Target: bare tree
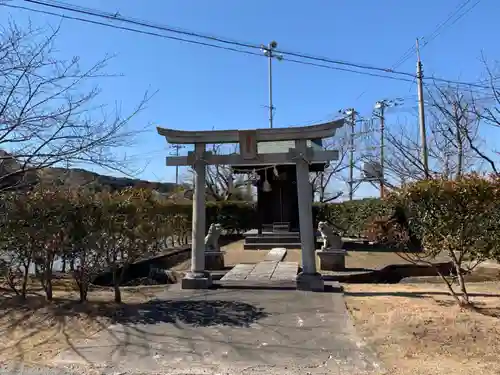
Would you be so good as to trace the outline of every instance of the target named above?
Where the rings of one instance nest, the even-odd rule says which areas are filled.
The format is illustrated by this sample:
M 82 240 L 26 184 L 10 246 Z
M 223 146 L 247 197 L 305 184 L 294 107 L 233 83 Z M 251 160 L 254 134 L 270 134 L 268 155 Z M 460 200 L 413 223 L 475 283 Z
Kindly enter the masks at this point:
M 500 89 L 498 86 L 500 76 L 497 69 L 490 67 L 485 57 L 482 55 L 482 60 L 484 64 L 487 76 L 486 80 L 482 83 L 488 87 L 488 95 L 483 94 L 481 98 L 473 97 L 470 110 L 478 119 L 483 124 L 497 131 L 500 131 Z M 497 175 L 500 175 L 500 168 L 498 164 L 498 156 L 500 155 L 500 151 L 496 149 L 489 153 L 476 147 L 472 147 L 478 158 L 482 159 L 489 167 L 491 171 Z M 488 101 L 486 106 L 484 103 L 485 98 Z
M 79 164 L 93 164 L 108 169 L 130 172 L 129 165 L 116 154 L 117 147 L 128 146 L 137 132 L 127 131 L 127 125 L 131 118 L 142 109 L 149 98 L 146 94 L 131 115 L 122 117 L 117 109 L 107 114 L 105 106 L 96 102 L 101 90 L 93 84 L 93 79 L 107 77 L 103 70 L 110 58 L 107 57 L 86 69 L 81 68 L 79 56 L 65 61 L 57 58 L 54 45 L 59 29 L 49 31 L 30 28 L 23 29 L 11 23 L 0 30 L 0 147 L 2 151 L 0 155 L 0 189 L 6 189 L 33 182 L 36 178 L 37 170 L 56 165 L 67 167 Z
M 208 198 L 217 201 L 240 200 L 250 200 L 251 196 L 249 197 L 246 190 L 250 181 L 242 175 L 234 175 L 231 165 L 208 165 L 206 173 L 206 193 Z M 192 170 L 188 169 L 186 176 L 183 179 L 183 184 L 189 186 L 186 192 L 185 196 L 192 196 L 193 179 Z M 225 145 L 221 144 L 214 144 L 209 147 L 209 151 L 215 154 L 223 155 Z M 231 153 L 238 153 L 238 147 L 237 145 L 227 151 Z
M 477 171 L 483 169 L 484 156 L 480 156 L 485 145 L 480 137 L 480 117 L 472 109 L 475 98 L 473 93 L 462 90 L 460 87 L 436 85 L 428 91 L 428 97 L 427 108 L 429 168 L 433 176 L 445 176 L 449 178 L 456 178 L 473 169 Z M 386 134 L 385 173 L 395 184 L 422 179 L 424 178 L 425 170 L 420 157 L 420 144 L 417 126 L 406 125 L 392 126 Z
M 323 172 L 318 172 L 312 175 L 311 182 L 313 189 L 313 193 L 317 198 L 320 203 L 328 203 L 338 198 L 343 195 L 342 189 L 336 191 L 332 191 L 332 186 L 336 180 L 346 181 L 343 172 L 349 168 L 349 149 L 347 139 L 343 134 L 339 136 L 323 140 L 323 144 L 322 146 L 324 150 L 339 150 L 339 156 L 338 160 L 329 162 Z

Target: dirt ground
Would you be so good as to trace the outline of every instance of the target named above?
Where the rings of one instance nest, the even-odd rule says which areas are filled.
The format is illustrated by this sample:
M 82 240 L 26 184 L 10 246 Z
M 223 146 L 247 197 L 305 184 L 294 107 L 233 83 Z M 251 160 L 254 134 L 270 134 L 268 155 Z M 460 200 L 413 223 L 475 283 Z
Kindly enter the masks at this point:
M 361 268 L 370 269 L 380 269 L 388 265 L 395 264 L 407 264 L 407 262 L 395 253 L 389 252 L 373 252 L 351 251 L 347 253 L 346 260 L 346 268 L 355 269 Z M 288 250 L 284 261 L 297 262 L 301 265 L 301 250 Z M 319 270 L 319 258 L 316 256 L 317 266 Z
M 54 301 L 50 303 L 45 302 L 44 292 L 35 285 L 31 285 L 30 292 L 26 301 L 21 301 L 4 285 L 0 285 L 0 363 L 6 363 L 7 360 L 15 362 L 23 362 L 27 364 L 46 364 L 56 355 L 63 350 L 70 348 L 74 342 L 87 338 L 108 326 L 124 305 L 116 305 L 113 301 L 113 292 L 108 288 L 102 288 L 94 289 L 89 292 L 89 301 L 84 304 L 78 303 L 78 295 L 73 289 L 71 280 L 56 280 L 54 287 Z M 122 287 L 122 296 L 124 304 L 131 305 L 146 301 L 152 297 L 157 289 L 165 286 L 139 287 Z
M 484 375 L 500 375 L 500 282 L 490 282 L 488 283 L 469 283 L 469 288 L 478 311 L 461 310 L 447 293 L 444 286 L 437 284 L 344 284 L 346 303 L 355 323 L 356 329 L 365 340 L 378 354 L 389 370 L 388 374 L 401 375 L 467 374 Z
M 379 269 L 391 264 L 406 264 L 408 263 L 395 253 L 387 252 L 370 252 L 352 251 L 347 253 L 346 262 L 346 268 L 354 268 Z M 244 239 L 232 243 L 220 249 L 226 252 L 224 258 L 226 267 L 230 267 L 240 263 L 256 263 L 263 261 L 269 250 L 243 250 Z M 292 262 L 296 262 L 301 265 L 301 249 L 289 249 L 283 261 Z M 186 260 L 172 269 L 179 271 L 184 271 L 189 269 L 190 265 L 190 260 Z M 317 266 L 319 270 L 319 258 L 316 256 Z
M 221 251 L 225 251 L 224 260 L 226 267 L 231 267 L 237 264 L 242 263 L 257 263 L 263 261 L 269 250 L 243 250 L 244 239 L 240 241 L 237 241 L 225 246 L 221 247 Z M 189 270 L 190 264 L 190 260 L 186 260 L 172 269 L 178 271 L 182 271 Z

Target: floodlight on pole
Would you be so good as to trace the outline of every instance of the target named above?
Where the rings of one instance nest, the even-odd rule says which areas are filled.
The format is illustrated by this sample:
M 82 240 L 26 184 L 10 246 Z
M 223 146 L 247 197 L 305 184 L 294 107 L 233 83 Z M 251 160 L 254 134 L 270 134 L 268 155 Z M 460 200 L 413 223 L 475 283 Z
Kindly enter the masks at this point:
M 272 81 L 272 59 L 275 58 L 279 61 L 283 60 L 283 55 L 274 52 L 278 45 L 276 41 L 272 41 L 266 46 L 261 44 L 261 50 L 266 57 L 268 57 L 268 61 L 269 83 L 269 124 L 270 128 L 273 128 L 273 116 L 275 107 L 273 105 Z

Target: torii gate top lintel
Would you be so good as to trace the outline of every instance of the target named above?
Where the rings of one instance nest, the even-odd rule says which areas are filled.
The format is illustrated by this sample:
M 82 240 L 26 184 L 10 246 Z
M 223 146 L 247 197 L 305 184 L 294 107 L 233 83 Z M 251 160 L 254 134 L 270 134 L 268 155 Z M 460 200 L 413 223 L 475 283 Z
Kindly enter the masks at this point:
M 344 119 L 337 120 L 321 124 L 308 126 L 283 128 L 265 128 L 250 130 L 222 130 L 200 131 L 189 131 L 163 128 L 157 127 L 158 133 L 166 138 L 167 142 L 171 144 L 192 144 L 201 143 L 208 144 L 231 143 L 238 143 L 240 140 L 240 132 L 252 132 L 255 136 L 255 141 L 259 142 L 274 141 L 288 141 L 306 139 L 304 140 L 317 139 L 322 139 L 334 136 L 338 128 L 342 127 L 344 123 Z

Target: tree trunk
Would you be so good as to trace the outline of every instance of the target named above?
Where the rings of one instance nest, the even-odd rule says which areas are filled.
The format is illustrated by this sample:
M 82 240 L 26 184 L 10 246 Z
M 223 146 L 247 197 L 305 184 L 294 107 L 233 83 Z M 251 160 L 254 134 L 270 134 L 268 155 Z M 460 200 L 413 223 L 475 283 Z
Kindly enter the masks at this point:
M 117 303 L 121 303 L 122 301 L 120 286 L 120 278 L 118 272 L 119 271 L 115 268 L 113 271 L 113 281 L 114 297 L 114 301 Z
M 80 302 L 82 302 L 82 303 L 87 301 L 88 291 L 88 283 L 84 282 L 86 281 L 81 280 L 78 284 L 79 290 L 79 294 Z
M 51 258 L 49 258 L 44 264 L 43 269 L 44 267 L 42 274 L 42 284 L 44 288 L 46 295 L 46 300 L 48 301 L 52 301 L 53 299 L 52 275 L 52 270 L 53 262 Z
M 47 280 L 46 281 L 46 285 L 45 289 L 46 293 L 46 300 L 48 301 L 52 301 L 53 299 L 53 294 L 52 281 L 51 277 Z
M 466 288 L 466 285 L 463 272 L 462 271 L 458 265 L 455 266 L 456 269 L 459 286 L 462 296 L 461 306 L 462 305 L 471 305 L 471 303 L 469 299 L 468 292 Z
M 61 271 L 62 273 L 66 273 L 66 263 L 67 259 L 65 255 L 63 255 L 62 258 L 62 262 Z
M 29 266 L 27 267 L 25 266 L 23 274 L 23 279 L 21 293 L 21 297 L 24 299 L 26 299 L 27 291 L 27 286 L 29 275 Z
M 7 282 L 9 286 L 14 292 L 16 295 L 20 295 L 20 294 L 16 286 L 16 274 L 14 270 L 14 273 L 10 267 L 7 272 Z M 24 296 L 23 299 L 25 298 Z

